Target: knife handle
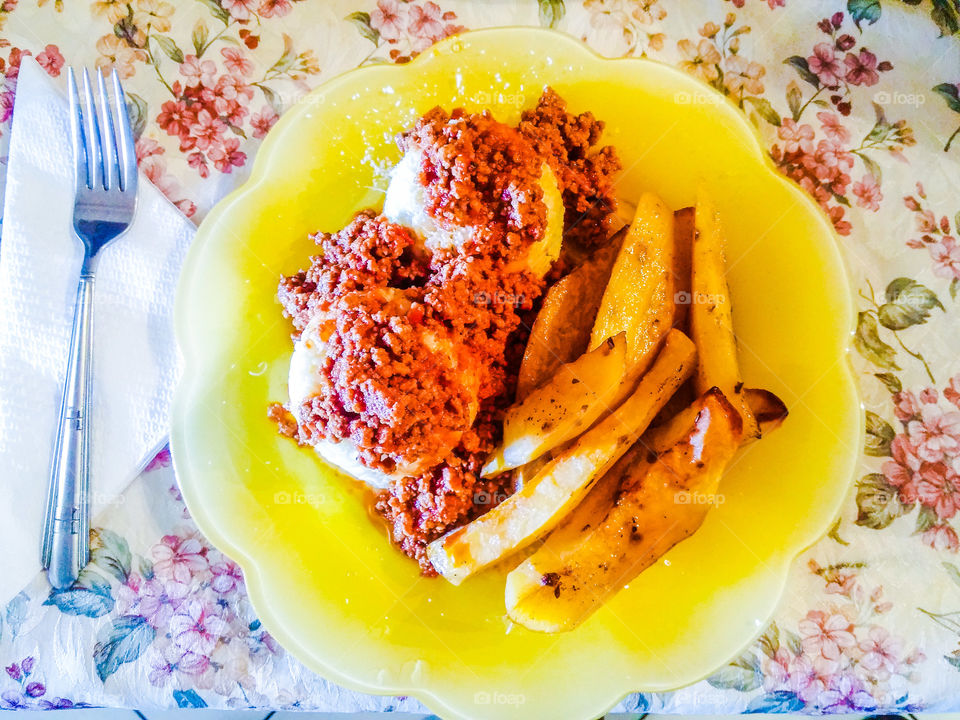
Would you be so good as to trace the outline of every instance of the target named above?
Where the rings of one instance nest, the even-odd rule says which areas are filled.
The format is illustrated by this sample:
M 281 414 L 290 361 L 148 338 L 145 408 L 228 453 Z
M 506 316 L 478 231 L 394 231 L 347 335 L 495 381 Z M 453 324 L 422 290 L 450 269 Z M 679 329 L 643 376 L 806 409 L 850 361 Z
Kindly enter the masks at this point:
M 92 273 L 84 272 L 79 280 L 68 361 L 52 463 L 40 558 L 52 586 L 57 589 L 67 588 L 74 582 L 89 559 L 89 499 L 90 396 L 92 373 L 92 321 L 94 278 Z

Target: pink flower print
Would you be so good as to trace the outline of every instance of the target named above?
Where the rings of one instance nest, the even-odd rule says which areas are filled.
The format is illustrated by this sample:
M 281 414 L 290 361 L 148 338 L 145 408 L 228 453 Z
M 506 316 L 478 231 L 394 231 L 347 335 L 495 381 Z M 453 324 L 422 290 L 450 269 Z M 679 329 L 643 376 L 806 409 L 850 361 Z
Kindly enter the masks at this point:
M 839 594 L 850 598 L 856 586 L 856 577 L 855 573 L 847 571 L 837 571 L 826 584 L 824 590 L 825 594 Z
M 233 167 L 240 167 L 246 162 L 246 154 L 238 150 L 239 144 L 239 139 L 235 138 L 225 138 L 223 142 L 210 148 L 208 153 L 209 159 L 213 162 L 216 169 L 223 173 L 228 174 L 232 171 Z
M 845 77 L 846 81 L 853 85 L 873 86 L 879 81 L 879 74 L 877 70 L 877 57 L 865 48 L 861 48 L 858 55 L 847 53 L 844 59 L 844 63 L 847 68 Z
M 228 560 L 214 564 L 210 567 L 213 574 L 211 586 L 214 591 L 222 595 L 232 592 L 243 585 L 243 577 L 239 567 L 234 563 Z
M 252 13 L 255 13 L 259 0 L 221 0 L 221 4 L 224 9 L 228 11 L 233 18 L 240 21 L 245 21 L 249 19 Z
M 849 179 L 843 172 L 844 168 L 853 168 L 853 157 L 844 147 L 829 139 L 821 139 L 817 146 L 815 157 L 817 165 L 814 169 L 817 176 L 823 180 L 831 180 L 835 182 L 840 182 L 845 186 Z
M 208 562 L 205 556 L 205 550 L 198 539 L 191 537 L 181 537 L 173 535 L 168 535 L 163 537 L 161 542 L 153 546 L 152 555 L 154 562 L 154 571 L 159 578 L 186 584 L 190 582 L 192 577 L 208 568 Z
M 259 10 L 259 16 L 267 18 L 282 17 L 290 13 L 292 9 L 292 5 L 290 0 L 262 0 Z
M 899 665 L 900 643 L 890 635 L 886 629 L 880 626 L 872 626 L 869 631 L 867 637 L 857 645 L 863 654 L 860 660 L 860 666 L 869 671 L 872 676 L 881 680 L 885 680 L 898 670 Z
M 185 77 L 188 87 L 194 87 L 200 85 L 211 85 L 214 81 L 216 74 L 216 64 L 211 60 L 200 60 L 194 55 L 190 54 L 185 57 L 184 61 L 179 65 L 179 73 Z
M 172 617 L 168 626 L 171 637 L 176 646 L 185 653 L 190 652 L 208 656 L 219 641 L 229 633 L 229 624 L 212 609 L 205 607 L 204 603 L 196 599 L 185 601 Z
M 855 182 L 852 187 L 853 192 L 857 199 L 856 202 L 858 206 L 876 212 L 879 208 L 879 204 L 883 197 L 880 187 L 873 175 L 868 173 L 859 182 Z
M 817 117 L 821 124 L 823 130 L 827 137 L 839 144 L 844 144 L 850 141 L 850 133 L 842 123 L 839 117 L 834 113 L 826 111 L 817 112 Z
M 277 114 L 270 106 L 265 106 L 258 112 L 253 114 L 250 120 L 250 124 L 253 129 L 253 138 L 263 138 L 276 122 L 279 119 Z
M 197 170 L 201 178 L 207 178 L 209 175 L 209 168 L 206 157 L 200 152 L 193 152 L 188 157 L 188 165 Z
M 916 225 L 919 232 L 924 233 L 938 233 L 938 224 L 934 214 L 931 210 L 927 209 L 916 214 Z
M 132 575 L 126 584 L 120 586 L 117 591 L 117 605 L 124 614 L 133 614 L 142 616 L 155 630 L 167 626 L 174 613 L 189 593 L 189 586 L 174 581 L 165 583 L 155 578 L 141 581 L 138 575 Z
M 768 692 L 772 692 L 785 686 L 790 678 L 789 667 L 793 658 L 789 651 L 781 646 L 774 654 L 774 656 L 765 658 L 763 664 L 763 679 L 764 689 Z
M 370 21 L 371 27 L 379 32 L 381 38 L 388 42 L 397 42 L 403 35 L 403 19 L 401 13 L 401 6 L 397 0 L 378 0 L 376 7 L 370 12 Z
M 895 414 L 901 422 L 906 422 L 914 418 L 919 414 L 920 404 L 916 396 L 911 391 L 900 391 L 893 396 Z
M 195 124 L 191 129 L 191 135 L 195 140 L 195 144 L 198 149 L 202 151 L 206 150 L 212 145 L 218 143 L 225 128 L 224 122 L 214 115 L 207 109 L 203 109 L 198 113 Z
M 784 141 L 784 151 L 787 153 L 793 153 L 800 152 L 806 154 L 812 152 L 813 148 L 814 130 L 810 125 L 804 124 L 799 124 L 789 118 L 784 118 L 782 124 L 777 131 L 779 138 Z
M 35 57 L 40 66 L 52 77 L 58 77 L 64 64 L 64 59 L 57 46 L 53 44 L 49 44 Z
M 877 707 L 872 697 L 865 689 L 861 681 L 851 673 L 844 673 L 831 678 L 828 688 L 820 694 L 817 703 L 821 711 L 827 713 L 840 713 L 844 712 L 870 710 Z
M 933 271 L 936 276 L 953 280 L 960 278 L 960 249 L 955 238 L 951 236 L 945 236 L 938 243 L 929 245 L 929 251 L 934 263 Z
M 806 704 L 812 704 L 823 690 L 825 686 L 814 665 L 810 658 L 805 655 L 801 655 L 794 658 L 790 668 L 789 688 Z
M 882 467 L 882 471 L 889 483 L 898 489 L 900 500 L 904 503 L 909 504 L 917 501 L 917 488 L 918 478 L 917 473 L 921 466 L 921 461 L 916 455 L 916 449 L 905 435 L 897 435 L 891 443 L 892 460 L 888 460 Z
M 409 16 L 408 31 L 411 37 L 411 44 L 415 52 L 423 51 L 436 41 L 446 37 L 446 27 L 443 21 L 443 15 L 439 6 L 431 1 L 421 6 L 413 5 L 409 10 Z
M 813 49 L 814 54 L 806 58 L 809 68 L 820 80 L 826 87 L 835 88 L 839 86 L 842 71 L 832 44 L 824 42 L 816 45 Z
M 960 448 L 960 412 L 952 411 L 944 412 L 936 405 L 926 404 L 921 407 L 920 419 L 910 421 L 907 426 L 908 433 L 917 450 L 918 457 L 928 462 L 936 462 L 942 459 L 944 453 L 956 454 Z
M 828 613 L 821 611 L 809 611 L 805 619 L 800 621 L 799 626 L 802 647 L 805 653 L 814 657 L 813 663 L 819 675 L 830 675 L 839 668 L 841 656 L 844 650 L 856 645 L 852 623 L 841 613 Z
M 944 397 L 951 403 L 959 408 L 960 408 L 960 373 L 951 378 L 948 387 L 944 389 Z
M 243 77 L 250 75 L 254 69 L 254 63 L 246 57 L 244 53 L 238 48 L 226 47 L 221 49 L 221 54 L 224 59 L 224 65 L 232 74 Z
M 950 519 L 955 515 L 960 504 L 960 480 L 953 468 L 942 462 L 926 463 L 922 466 L 917 491 L 920 502 L 929 507 L 933 508 L 938 516 L 944 520 Z
M 922 536 L 922 540 L 932 548 L 936 550 L 944 550 L 952 552 L 957 552 L 960 547 L 960 540 L 953 528 L 945 524 L 937 524 L 927 529 Z
M 164 149 L 155 139 L 142 136 L 135 142 L 135 152 L 138 162 L 150 156 L 159 155 L 164 153 Z M 169 455 L 168 447 L 164 447 L 157 455 L 154 460 L 165 452 Z

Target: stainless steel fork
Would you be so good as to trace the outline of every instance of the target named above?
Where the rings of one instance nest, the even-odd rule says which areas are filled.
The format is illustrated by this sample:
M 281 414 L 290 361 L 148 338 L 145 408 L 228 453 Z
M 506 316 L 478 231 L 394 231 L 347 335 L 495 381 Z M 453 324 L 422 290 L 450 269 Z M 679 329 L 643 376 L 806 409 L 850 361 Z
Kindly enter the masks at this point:
M 101 250 L 128 228 L 134 216 L 137 186 L 137 168 L 133 136 L 119 79 L 115 71 L 112 75 L 114 106 L 112 111 L 102 73 L 96 72 L 100 106 L 95 102 L 88 71 L 83 71 L 83 106 L 80 101 L 75 75 L 71 67 L 68 74 L 72 145 L 75 171 L 75 193 L 73 228 L 83 247 L 83 260 L 78 285 L 71 340 L 46 506 L 41 551 L 42 564 L 54 589 L 70 587 L 89 560 L 90 421 L 92 365 L 92 305 L 96 272 Z

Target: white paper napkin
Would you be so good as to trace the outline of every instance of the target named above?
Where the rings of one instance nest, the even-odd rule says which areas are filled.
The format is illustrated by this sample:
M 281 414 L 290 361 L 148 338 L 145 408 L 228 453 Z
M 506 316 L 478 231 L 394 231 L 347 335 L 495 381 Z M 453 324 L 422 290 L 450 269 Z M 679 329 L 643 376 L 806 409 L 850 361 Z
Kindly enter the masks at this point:
M 72 235 L 72 161 L 66 100 L 32 58 L 25 58 L 20 68 L 13 121 L 0 245 L 0 542 L 5 566 L 0 576 L 0 605 L 18 592 L 39 572 L 39 540 L 53 443 L 66 364 L 81 252 L 80 242 Z M 141 175 L 135 220 L 130 231 L 104 250 L 98 270 L 94 306 L 94 364 L 91 453 L 91 498 L 93 515 L 111 503 L 123 502 L 120 493 L 162 444 L 167 434 L 171 397 L 180 367 L 172 327 L 174 289 L 185 253 L 194 233 L 194 226 Z

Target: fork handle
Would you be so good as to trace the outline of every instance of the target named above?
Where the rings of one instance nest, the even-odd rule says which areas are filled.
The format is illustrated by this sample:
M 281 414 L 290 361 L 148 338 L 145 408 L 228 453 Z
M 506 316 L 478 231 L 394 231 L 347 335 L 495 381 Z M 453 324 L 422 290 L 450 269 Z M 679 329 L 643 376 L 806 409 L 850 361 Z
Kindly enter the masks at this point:
M 85 269 L 79 280 L 65 383 L 61 403 L 56 442 L 53 455 L 41 553 L 43 566 L 53 587 L 59 589 L 70 587 L 89 560 L 89 490 L 90 402 L 92 370 L 92 322 L 94 275 Z

